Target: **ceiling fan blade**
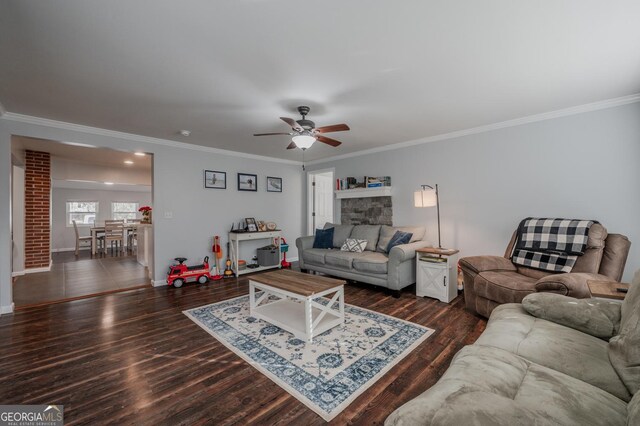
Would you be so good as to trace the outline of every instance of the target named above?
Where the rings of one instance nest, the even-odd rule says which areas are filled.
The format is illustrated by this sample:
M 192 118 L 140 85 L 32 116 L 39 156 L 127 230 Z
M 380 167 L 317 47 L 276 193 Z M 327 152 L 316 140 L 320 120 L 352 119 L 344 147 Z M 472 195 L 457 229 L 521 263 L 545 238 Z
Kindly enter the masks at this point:
M 286 149 L 295 149 L 297 147 L 295 143 L 296 142 L 291 142 L 287 147 Z
M 345 124 L 336 124 L 334 125 L 324 126 L 314 129 L 319 133 L 325 133 L 342 131 L 346 131 L 350 130 L 349 126 Z
M 330 145 L 334 147 L 336 147 L 342 144 L 343 143 L 334 139 L 330 138 L 320 135 L 318 135 L 317 138 L 318 141 Z
M 291 126 L 294 130 L 298 131 L 302 131 L 303 129 L 295 120 L 290 118 L 284 117 L 280 117 L 281 121 L 282 120 Z
M 290 133 L 284 133 L 280 132 L 278 133 L 264 133 L 254 134 L 254 136 L 258 136 L 275 135 L 290 135 Z

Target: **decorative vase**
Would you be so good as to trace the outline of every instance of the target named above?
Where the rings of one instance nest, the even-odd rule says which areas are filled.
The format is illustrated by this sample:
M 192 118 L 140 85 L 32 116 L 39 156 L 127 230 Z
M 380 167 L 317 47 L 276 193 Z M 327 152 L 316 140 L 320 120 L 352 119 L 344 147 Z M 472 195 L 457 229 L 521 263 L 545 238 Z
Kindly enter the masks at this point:
M 151 224 L 151 211 L 143 211 L 142 214 L 142 218 L 141 223 L 150 224 Z

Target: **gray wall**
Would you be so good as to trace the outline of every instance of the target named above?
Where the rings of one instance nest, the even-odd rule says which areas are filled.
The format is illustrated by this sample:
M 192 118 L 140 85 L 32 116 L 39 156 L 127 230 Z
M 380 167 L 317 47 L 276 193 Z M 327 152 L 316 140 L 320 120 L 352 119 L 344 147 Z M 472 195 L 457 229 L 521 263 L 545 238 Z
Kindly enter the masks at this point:
M 0 119 L 0 307 L 7 309 L 11 303 L 10 228 L 11 150 L 11 134 L 54 140 L 90 144 L 95 146 L 130 151 L 142 151 L 154 154 L 153 198 L 154 216 L 155 280 L 162 279 L 168 266 L 176 256 L 184 256 L 194 260 L 210 254 L 213 235 L 220 235 L 225 243 L 232 222 L 236 222 L 245 217 L 274 221 L 282 228 L 284 237 L 291 243 L 303 232 L 302 171 L 300 164 L 283 160 L 266 160 L 256 156 L 244 155 L 227 155 L 219 150 L 201 150 L 196 147 L 172 146 L 171 142 L 158 142 L 142 137 L 136 137 L 77 126 L 34 120 L 15 120 L 5 116 Z M 228 186 L 226 190 L 203 189 L 203 169 L 227 171 Z M 258 175 L 258 192 L 240 192 L 236 190 L 236 172 L 254 173 Z M 266 193 L 265 176 L 283 177 L 283 193 Z M 296 244 L 290 244 L 290 258 L 297 258 Z M 172 212 L 172 219 L 165 219 L 166 212 Z
M 417 209 L 413 207 L 412 193 L 422 184 L 438 183 L 440 187 L 443 246 L 460 248 L 462 256 L 485 254 L 502 255 L 512 233 L 520 220 L 526 216 L 598 219 L 611 233 L 623 233 L 631 239 L 632 247 L 624 278 L 630 280 L 634 271 L 640 268 L 640 140 L 640 103 L 623 106 L 511 127 L 473 135 L 311 165 L 306 168 L 311 170 L 335 167 L 336 178 L 351 176 L 391 176 L 393 189 L 393 218 L 396 225 L 426 224 L 431 241 L 436 241 L 436 208 Z M 340 204 L 338 200 L 335 213 L 339 219 Z
M 111 219 L 111 203 L 119 201 L 138 202 L 140 206 L 151 205 L 151 192 L 120 191 L 81 189 L 58 188 L 54 186 L 52 189 L 52 250 L 75 249 L 75 232 L 73 228 L 66 225 L 66 201 L 99 201 L 98 213 L 96 220 L 97 224 L 107 219 Z M 79 227 L 79 231 L 80 235 L 90 235 L 88 228 Z M 141 217 L 140 212 L 137 217 Z

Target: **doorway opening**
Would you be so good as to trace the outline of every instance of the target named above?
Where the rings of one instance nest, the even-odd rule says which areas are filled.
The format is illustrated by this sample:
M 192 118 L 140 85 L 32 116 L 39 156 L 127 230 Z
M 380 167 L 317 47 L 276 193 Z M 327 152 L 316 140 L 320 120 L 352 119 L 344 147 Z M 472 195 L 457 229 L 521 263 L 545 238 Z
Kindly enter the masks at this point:
M 17 309 L 145 287 L 151 284 L 153 259 L 152 223 L 139 209 L 152 206 L 152 188 L 153 158 L 151 154 L 120 151 L 75 143 L 68 143 L 18 136 L 12 136 L 12 255 L 13 301 Z
M 308 213 L 307 217 L 308 231 L 308 235 L 314 235 L 316 229 L 323 228 L 326 223 L 333 223 L 334 219 L 334 188 L 335 184 L 334 175 L 334 169 L 323 169 L 325 170 L 312 171 L 307 173 L 308 195 Z

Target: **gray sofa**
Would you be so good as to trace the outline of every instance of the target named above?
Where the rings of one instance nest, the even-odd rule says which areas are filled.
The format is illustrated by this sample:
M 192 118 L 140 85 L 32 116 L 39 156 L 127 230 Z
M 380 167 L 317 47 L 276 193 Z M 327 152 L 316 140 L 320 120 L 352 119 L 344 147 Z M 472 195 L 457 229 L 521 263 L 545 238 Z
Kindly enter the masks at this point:
M 520 304 L 504 304 L 494 309 L 484 332 L 475 344 L 463 348 L 454 358 L 448 370 L 433 387 L 393 412 L 386 420 L 385 425 L 534 425 L 640 425 L 640 304 L 640 270 L 623 304 L 599 299 L 579 299 L 551 293 L 537 293 L 526 296 Z
M 327 223 L 324 228 L 334 228 L 333 249 L 327 249 L 313 248 L 314 236 L 301 237 L 296 240 L 299 258 L 299 265 L 302 270 L 312 270 L 343 278 L 381 286 L 397 292 L 403 288 L 416 282 L 415 272 L 416 268 L 415 259 L 415 249 L 432 246 L 429 242 L 423 240 L 425 233 L 425 227 L 394 227 L 383 225 L 339 225 Z M 410 243 L 393 247 L 390 252 L 386 254 L 386 245 L 397 230 L 413 233 Z M 341 251 L 341 247 L 347 238 L 363 239 L 368 241 L 364 253 L 357 253 Z

